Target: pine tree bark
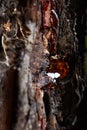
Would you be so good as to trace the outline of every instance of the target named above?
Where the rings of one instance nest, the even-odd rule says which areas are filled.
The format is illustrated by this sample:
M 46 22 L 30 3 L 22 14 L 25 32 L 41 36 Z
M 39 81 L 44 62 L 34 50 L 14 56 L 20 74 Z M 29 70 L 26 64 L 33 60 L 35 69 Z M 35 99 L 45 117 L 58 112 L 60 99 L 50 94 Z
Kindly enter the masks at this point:
M 33 1 L 27 0 L 23 1 L 19 0 L 20 1 L 14 0 L 4 0 L 0 2 L 0 18 L 1 16 L 0 25 L 0 31 L 2 48 L 1 55 L 3 55 L 3 51 L 6 59 L 6 62 L 0 64 L 0 125 L 0 130 L 13 130 L 11 129 L 18 130 L 72 130 L 75 123 L 78 117 L 76 116 L 78 115 L 77 111 L 82 98 L 82 96 L 84 89 L 84 82 L 81 76 L 80 62 L 78 52 L 78 46 L 76 37 L 75 26 L 76 25 L 75 12 L 71 9 L 71 5 L 69 1 L 61 0 L 31 0 Z

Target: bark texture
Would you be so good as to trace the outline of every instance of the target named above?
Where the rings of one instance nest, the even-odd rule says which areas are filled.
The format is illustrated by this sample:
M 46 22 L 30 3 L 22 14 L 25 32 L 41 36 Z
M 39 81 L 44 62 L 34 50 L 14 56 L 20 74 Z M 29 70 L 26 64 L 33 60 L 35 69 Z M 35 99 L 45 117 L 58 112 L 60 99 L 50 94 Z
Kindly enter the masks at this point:
M 1 48 L 1 58 L 4 54 L 6 61 L 0 64 L 0 125 L 0 130 L 72 130 L 75 123 L 78 118 L 77 115 L 78 115 L 77 111 L 83 95 L 84 87 L 84 82 L 81 76 L 80 62 L 79 58 L 78 47 L 76 36 L 75 27 L 76 23 L 75 12 L 71 8 L 70 1 L 60 0 L 31 0 L 33 1 L 27 0 L 23 1 L 19 0 L 0 0 L 0 24 Z

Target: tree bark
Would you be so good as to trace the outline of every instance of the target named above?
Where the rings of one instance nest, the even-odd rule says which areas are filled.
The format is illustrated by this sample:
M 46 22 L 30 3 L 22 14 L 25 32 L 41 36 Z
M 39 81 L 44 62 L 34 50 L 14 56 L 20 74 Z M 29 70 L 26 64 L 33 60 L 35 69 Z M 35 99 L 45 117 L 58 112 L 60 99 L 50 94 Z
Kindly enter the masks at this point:
M 11 129 L 18 130 L 72 130 L 75 123 L 78 118 L 77 113 L 78 108 L 81 101 L 84 89 L 84 82 L 81 76 L 80 62 L 78 52 L 78 47 L 75 29 L 76 21 L 75 14 L 74 10 L 71 9 L 71 5 L 69 1 L 61 0 L 57 1 L 57 0 L 27 0 L 23 1 L 11 0 L 6 1 L 0 1 L 0 16 L 1 18 L 0 33 L 2 41 L 1 42 L 3 50 L 0 55 L 3 55 L 3 51 L 7 62 L 0 64 L 0 112 L 0 130 L 13 130 Z

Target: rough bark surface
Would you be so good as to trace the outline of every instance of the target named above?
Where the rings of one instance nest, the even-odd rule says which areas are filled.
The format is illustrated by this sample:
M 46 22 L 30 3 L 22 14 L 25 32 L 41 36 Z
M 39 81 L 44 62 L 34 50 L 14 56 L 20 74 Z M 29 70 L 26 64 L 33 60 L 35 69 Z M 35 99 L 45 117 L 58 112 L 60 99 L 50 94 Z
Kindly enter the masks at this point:
M 6 61 L 0 63 L 0 124 L 0 130 L 61 130 L 72 130 L 73 127 L 77 119 L 77 111 L 82 98 L 82 96 L 84 89 L 84 82 L 81 77 L 79 56 L 78 53 L 78 48 L 75 29 L 76 22 L 75 15 L 74 11 L 70 9 L 71 7 L 69 1 L 61 0 L 31 0 L 33 1 L 27 0 L 23 1 L 19 0 L 0 0 L 0 24 L 1 48 L 0 57 L 3 57 L 3 52 L 5 57 Z

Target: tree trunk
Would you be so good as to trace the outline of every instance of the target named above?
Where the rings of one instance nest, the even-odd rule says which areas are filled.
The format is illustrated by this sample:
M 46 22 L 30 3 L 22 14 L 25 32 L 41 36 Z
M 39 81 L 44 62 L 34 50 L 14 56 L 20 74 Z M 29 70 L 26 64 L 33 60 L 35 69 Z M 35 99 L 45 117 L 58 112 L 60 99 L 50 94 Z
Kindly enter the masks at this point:
M 67 0 L 31 0 L 33 1 L 27 0 L 23 1 L 19 0 L 20 1 L 14 0 L 4 0 L 0 2 L 0 22 L 1 48 L 1 56 L 3 61 L 3 52 L 6 61 L 0 64 L 0 125 L 0 130 L 61 130 L 72 130 L 75 123 L 78 118 L 77 113 L 78 108 L 81 101 L 84 89 L 84 82 L 81 76 L 80 62 L 78 52 L 78 47 L 75 29 L 76 21 L 75 14 L 74 10 L 72 10 L 70 2 Z

